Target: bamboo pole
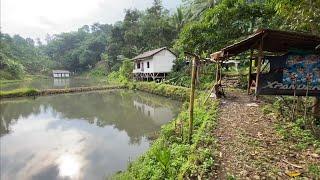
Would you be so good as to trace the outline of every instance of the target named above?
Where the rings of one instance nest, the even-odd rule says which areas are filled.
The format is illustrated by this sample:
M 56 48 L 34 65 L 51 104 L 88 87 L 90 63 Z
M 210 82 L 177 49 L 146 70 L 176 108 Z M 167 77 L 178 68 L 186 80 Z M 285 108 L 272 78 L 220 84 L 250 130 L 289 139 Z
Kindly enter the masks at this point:
M 211 95 L 215 87 L 215 85 L 214 83 L 211 89 L 210 89 L 208 94 L 203 103 L 204 106 L 205 104 Z
M 314 99 L 312 111 L 313 115 L 316 119 L 319 119 L 320 117 L 320 100 L 319 102 L 320 97 L 315 97 Z
M 262 63 L 263 53 L 263 41 L 261 40 L 260 42 L 258 56 L 257 74 L 256 75 L 255 90 L 255 98 L 257 101 L 258 97 L 258 93 L 257 95 L 258 90 L 259 78 L 261 70 Z
M 216 61 L 216 82 L 217 84 L 220 79 L 220 62 L 218 61 Z
M 189 133 L 188 140 L 191 145 L 192 137 L 193 126 L 193 122 L 194 100 L 195 89 L 196 75 L 196 66 L 198 58 L 195 56 L 192 61 L 192 71 L 191 88 L 190 98 L 189 109 Z
M 247 92 L 249 96 L 251 90 L 250 87 L 251 89 L 251 81 L 252 81 L 251 77 L 252 71 L 252 67 L 253 53 L 253 49 L 251 49 L 250 55 L 249 68 L 248 79 Z

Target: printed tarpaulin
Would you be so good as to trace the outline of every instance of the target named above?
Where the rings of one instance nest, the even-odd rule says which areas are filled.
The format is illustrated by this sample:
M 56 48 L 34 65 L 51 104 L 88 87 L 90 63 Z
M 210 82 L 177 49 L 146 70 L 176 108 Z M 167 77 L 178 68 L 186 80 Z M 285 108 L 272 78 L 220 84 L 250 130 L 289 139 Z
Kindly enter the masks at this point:
M 289 95 L 306 96 L 308 93 L 308 96 L 320 96 L 320 55 L 314 54 L 305 54 L 289 53 L 282 56 L 267 56 L 265 59 L 269 61 L 270 65 L 270 71 L 267 73 L 263 73 L 260 75 L 258 89 L 257 94 L 266 95 Z

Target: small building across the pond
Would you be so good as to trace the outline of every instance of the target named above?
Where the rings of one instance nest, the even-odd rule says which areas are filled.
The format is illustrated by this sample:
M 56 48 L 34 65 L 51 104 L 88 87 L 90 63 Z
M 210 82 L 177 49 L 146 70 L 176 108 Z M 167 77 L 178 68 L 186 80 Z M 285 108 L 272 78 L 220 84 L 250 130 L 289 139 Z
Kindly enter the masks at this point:
M 138 80 L 154 80 L 165 79 L 165 78 L 172 70 L 172 68 L 177 57 L 176 56 L 171 50 L 165 47 L 164 47 L 162 48 L 161 48 L 145 52 L 133 58 L 134 64 L 133 74 L 135 79 Z
M 70 77 L 70 72 L 66 70 L 53 70 L 52 73 L 53 73 L 53 77 L 56 78 L 65 78 Z

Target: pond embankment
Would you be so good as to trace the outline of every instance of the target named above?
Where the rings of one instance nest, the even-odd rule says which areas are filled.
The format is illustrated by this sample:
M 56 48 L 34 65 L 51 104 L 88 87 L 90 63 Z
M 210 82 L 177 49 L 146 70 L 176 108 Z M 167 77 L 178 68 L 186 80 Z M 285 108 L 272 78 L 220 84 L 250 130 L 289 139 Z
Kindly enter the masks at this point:
M 16 97 L 35 96 L 40 96 L 58 94 L 72 93 L 81 92 L 94 91 L 101 90 L 118 89 L 122 89 L 126 87 L 125 85 L 109 85 L 111 86 L 107 86 L 87 87 L 79 87 L 75 88 L 57 89 L 49 89 L 41 90 L 30 88 L 26 88 L 18 89 L 10 91 L 0 91 L 0 98 L 12 98 Z
M 126 86 L 130 89 L 133 89 L 142 91 L 158 95 L 163 96 L 174 99 L 183 101 L 188 99 L 190 95 L 190 89 L 185 87 L 180 86 L 176 86 L 165 84 L 157 83 L 151 82 L 153 83 L 143 82 L 139 82 L 137 83 L 129 84 Z
M 164 84 L 155 83 L 139 82 L 134 83 L 130 83 L 104 86 L 79 87 L 59 89 L 47 89 L 41 90 L 34 88 L 23 88 L 7 91 L 0 91 L 0 98 L 12 98 L 16 97 L 35 96 L 40 96 L 56 94 L 74 93 L 79 92 L 83 92 L 100 90 L 119 89 L 127 89 L 138 90 L 146 92 L 153 94 L 159 95 L 173 99 L 182 101 L 187 99 L 189 96 L 189 88 Z

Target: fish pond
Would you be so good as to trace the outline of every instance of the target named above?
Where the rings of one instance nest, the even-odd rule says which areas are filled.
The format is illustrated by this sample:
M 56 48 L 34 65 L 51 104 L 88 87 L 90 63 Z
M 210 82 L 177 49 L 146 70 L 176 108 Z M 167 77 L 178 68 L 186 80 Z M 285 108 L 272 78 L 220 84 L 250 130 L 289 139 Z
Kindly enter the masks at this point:
M 145 93 L 125 90 L 116 90 L 114 91 L 107 91 L 47 96 L 35 98 L 22 98 L 1 100 L 0 107 L 1 112 L 0 163 L 1 180 L 40 179 L 88 179 L 92 180 L 105 179 L 115 173 L 126 169 L 129 162 L 134 160 L 148 150 L 152 141 L 151 138 L 160 128 L 164 124 L 175 118 L 179 112 L 182 103 L 165 98 Z

